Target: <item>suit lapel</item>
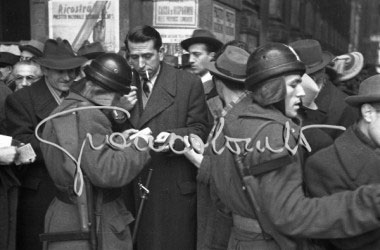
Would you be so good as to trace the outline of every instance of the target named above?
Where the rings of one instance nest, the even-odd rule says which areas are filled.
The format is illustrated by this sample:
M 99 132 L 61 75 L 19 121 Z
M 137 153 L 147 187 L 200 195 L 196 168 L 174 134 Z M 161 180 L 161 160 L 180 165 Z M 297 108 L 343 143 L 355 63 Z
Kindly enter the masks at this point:
M 41 120 L 49 116 L 51 113 L 58 105 L 51 93 L 46 85 L 44 78 L 42 78 L 42 79 L 32 85 L 30 90 L 32 96 L 32 100 L 34 100 L 34 105 L 36 112 L 36 116 L 40 118 Z
M 142 112 L 138 125 L 139 129 L 143 126 L 153 118 L 166 109 L 173 103 L 176 91 L 176 78 L 175 69 L 169 66 L 164 63 L 161 63 L 161 69 L 149 99 L 145 108 Z M 141 90 L 140 93 L 141 96 Z
M 138 128 L 140 116 L 141 115 L 143 111 L 142 96 L 142 91 L 139 76 L 137 72 L 135 71 L 133 71 L 133 75 L 132 84 L 130 85 L 138 87 L 137 88 L 137 96 L 138 100 L 135 105 L 135 106 L 130 112 L 131 116 L 129 122 L 130 120 L 130 122 L 134 128 Z

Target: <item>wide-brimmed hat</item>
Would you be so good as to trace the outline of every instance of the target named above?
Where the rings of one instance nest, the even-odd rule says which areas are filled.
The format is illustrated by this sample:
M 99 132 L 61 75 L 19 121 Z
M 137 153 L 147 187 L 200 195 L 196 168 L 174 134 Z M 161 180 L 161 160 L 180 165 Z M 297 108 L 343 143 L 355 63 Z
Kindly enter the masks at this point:
M 78 53 L 77 51 L 78 56 L 83 56 L 90 60 L 94 59 L 98 56 L 105 53 L 105 51 L 103 47 L 100 42 L 95 42 L 91 43 L 87 42 L 88 43 L 84 43 L 80 49 L 79 47 Z
M 84 64 L 88 60 L 84 57 L 76 56 L 69 42 L 66 40 L 57 39 L 57 40 L 52 39 L 48 39 L 45 43 L 44 47 L 43 56 L 34 60 L 42 66 L 47 68 L 61 70 L 65 70 L 77 68 Z
M 315 100 L 320 90 L 317 84 L 308 74 L 304 74 L 302 77 L 301 87 L 302 86 L 303 87 L 305 94 L 302 98 L 302 105 L 307 108 L 313 110 L 317 110 L 318 108 L 317 103 L 316 105 Z
M 0 67 L 13 66 L 15 64 L 19 61 L 19 56 L 17 56 L 11 53 L 7 52 L 0 52 Z
M 328 67 L 330 67 L 337 72 L 338 76 L 337 79 L 340 81 L 345 81 L 349 80 L 353 78 L 363 69 L 364 63 L 364 59 L 363 55 L 359 52 L 353 52 L 346 54 L 335 57 L 332 61 Z
M 249 57 L 249 53 L 242 49 L 235 46 L 227 46 L 222 54 L 214 61 L 208 62 L 205 66 L 210 72 L 210 73 L 219 77 L 225 79 L 244 84 L 246 77 L 246 65 Z
M 356 95 L 350 96 L 345 98 L 345 101 L 349 104 L 353 106 L 358 106 L 363 103 L 380 102 L 380 74 L 377 74 L 366 79 L 360 84 L 358 94 Z
M 210 53 L 211 52 L 216 52 L 222 47 L 223 43 L 217 39 L 215 37 L 209 30 L 201 29 L 197 29 L 195 30 L 194 30 L 192 35 L 191 38 L 186 39 L 182 41 L 181 42 L 181 47 L 186 50 L 188 51 L 189 47 L 193 44 L 200 43 L 204 43 L 209 45 L 211 49 Z
M 44 45 L 42 42 L 35 40 L 21 40 L 19 44 L 19 47 L 20 51 L 24 51 L 24 50 L 28 51 L 37 57 L 41 57 L 43 55 Z
M 309 39 L 300 40 L 293 42 L 289 44 L 296 52 L 300 58 L 301 61 L 305 63 L 306 69 L 306 74 L 311 74 L 316 72 L 326 67 L 330 63 L 334 56 L 330 52 L 326 51 L 322 51 L 321 45 L 317 40 Z

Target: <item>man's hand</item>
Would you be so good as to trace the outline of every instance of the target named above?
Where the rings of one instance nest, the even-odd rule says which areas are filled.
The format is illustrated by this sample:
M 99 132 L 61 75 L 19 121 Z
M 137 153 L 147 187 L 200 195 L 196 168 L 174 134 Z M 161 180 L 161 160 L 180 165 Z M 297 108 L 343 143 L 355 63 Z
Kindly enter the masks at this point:
M 13 146 L 8 146 L 10 147 L 4 147 L 0 148 L 0 165 L 8 165 L 14 162 L 14 161 L 17 157 L 18 153 L 17 152 L 17 148 Z
M 128 111 L 130 111 L 135 105 L 137 101 L 137 87 L 135 86 L 131 86 L 131 90 L 129 94 L 127 95 L 123 95 L 120 99 L 118 107 L 119 106 L 127 110 Z
M 201 163 L 203 159 L 203 155 L 196 152 L 195 151 L 191 146 L 190 142 L 189 141 L 189 136 L 184 136 L 184 141 L 186 149 L 187 149 L 184 154 L 187 159 L 191 162 L 198 168 L 200 168 Z

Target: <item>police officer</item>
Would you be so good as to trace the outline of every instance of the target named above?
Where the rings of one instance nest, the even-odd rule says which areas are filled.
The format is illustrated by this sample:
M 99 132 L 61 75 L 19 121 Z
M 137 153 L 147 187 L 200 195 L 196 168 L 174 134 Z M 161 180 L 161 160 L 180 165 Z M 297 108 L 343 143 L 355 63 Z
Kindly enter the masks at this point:
M 93 60 L 84 70 L 86 77 L 80 83 L 79 93 L 71 92 L 59 107 L 53 111 L 52 115 L 78 107 L 82 109 L 48 119 L 45 126 L 42 137 L 45 141 L 41 146 L 47 168 L 57 188 L 58 194 L 49 207 L 45 219 L 45 234 L 41 235 L 45 249 L 132 249 L 132 242 L 128 224 L 133 221 L 132 215 L 126 208 L 120 197 L 120 188 L 132 180 L 150 158 L 147 152 L 139 151 L 132 146 L 127 146 L 121 135 L 128 137 L 131 131 L 122 133 L 118 138 L 111 139 L 111 118 L 110 111 L 106 109 L 91 109 L 95 106 L 104 106 L 117 105 L 122 95 L 128 93 L 131 80 L 131 70 L 124 58 L 114 53 L 106 53 Z M 46 140 L 55 144 L 46 144 Z
M 301 240 L 307 238 L 336 238 L 356 235 L 380 226 L 379 215 L 380 210 L 379 203 L 380 185 L 364 186 L 352 192 L 344 192 L 325 197 L 312 199 L 305 197 L 302 187 L 302 176 L 300 159 L 298 149 L 305 143 L 300 140 L 300 124 L 297 114 L 301 104 L 301 97 L 305 94 L 301 84 L 301 77 L 305 71 L 305 66 L 291 48 L 281 43 L 270 43 L 255 50 L 248 59 L 245 87 L 253 93 L 233 106 L 231 110 L 221 119 L 216 129 L 209 147 L 201 163 L 198 175 L 198 180 L 209 183 L 217 198 L 232 212 L 233 226 L 229 241 L 228 249 L 301 249 L 308 242 Z

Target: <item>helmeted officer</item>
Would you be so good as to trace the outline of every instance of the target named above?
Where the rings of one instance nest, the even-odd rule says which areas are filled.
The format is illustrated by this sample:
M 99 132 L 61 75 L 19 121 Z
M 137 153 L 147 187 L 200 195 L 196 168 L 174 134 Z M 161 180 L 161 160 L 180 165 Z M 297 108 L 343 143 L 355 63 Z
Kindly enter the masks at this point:
M 305 94 L 301 84 L 301 78 L 306 68 L 292 48 L 280 43 L 270 43 L 256 49 L 248 58 L 245 85 L 253 93 L 237 103 L 232 108 L 220 121 L 216 128 L 213 140 L 202 160 L 198 175 L 198 180 L 209 183 L 216 196 L 233 214 L 233 226 L 229 241 L 228 249 L 305 249 L 306 238 L 340 238 L 359 234 L 380 226 L 379 215 L 380 210 L 379 201 L 380 185 L 364 186 L 352 192 L 344 192 L 316 199 L 306 198 L 302 188 L 302 171 L 298 150 L 304 143 L 300 138 L 301 134 L 298 113 L 301 103 L 301 97 Z
M 128 93 L 131 80 L 131 69 L 123 57 L 114 53 L 106 53 L 93 60 L 84 70 L 86 77 L 81 81 L 78 93 L 71 92 L 62 103 L 50 116 L 57 116 L 47 120 L 43 133 L 43 139 L 55 145 L 43 143 L 41 147 L 48 170 L 58 190 L 58 194 L 51 204 L 46 214 L 45 227 L 45 233 L 41 237 L 45 242 L 44 249 L 96 249 L 124 249 L 132 249 L 132 242 L 128 224 L 133 221 L 133 217 L 126 208 L 120 197 L 120 188 L 132 180 L 150 158 L 148 152 L 138 151 L 135 147 L 123 144 L 124 138 L 128 138 L 129 132 L 120 133 L 119 138 L 112 136 L 110 109 L 97 109 L 96 106 L 105 106 L 118 105 L 119 100 L 122 95 Z M 84 177 L 81 179 L 81 171 Z

